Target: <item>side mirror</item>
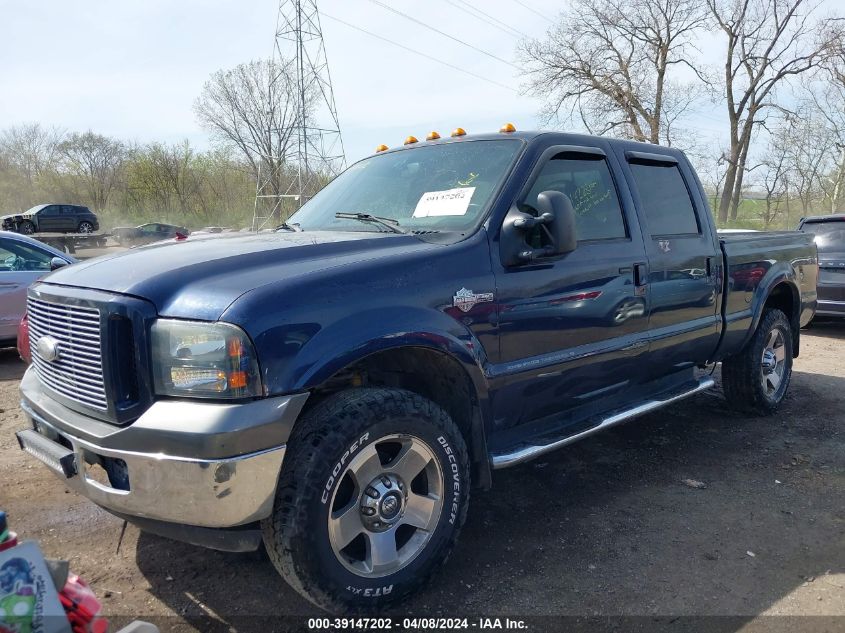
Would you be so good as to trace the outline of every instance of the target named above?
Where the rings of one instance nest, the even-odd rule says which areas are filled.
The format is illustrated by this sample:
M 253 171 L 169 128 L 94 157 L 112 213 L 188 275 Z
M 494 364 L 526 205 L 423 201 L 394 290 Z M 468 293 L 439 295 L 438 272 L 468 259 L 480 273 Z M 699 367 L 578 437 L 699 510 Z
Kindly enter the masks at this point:
M 501 246 L 504 265 L 516 265 L 528 263 L 536 259 L 569 253 L 575 250 L 577 246 L 576 220 L 574 209 L 570 200 L 565 194 L 557 191 L 545 191 L 538 195 L 537 206 L 540 213 L 537 217 L 520 211 L 515 207 L 507 214 L 502 230 Z M 525 240 L 528 231 L 539 225 L 549 244 L 540 248 L 533 248 Z
M 50 262 L 50 271 L 54 271 L 58 269 L 67 265 L 68 263 L 67 261 L 59 257 L 53 257 Z

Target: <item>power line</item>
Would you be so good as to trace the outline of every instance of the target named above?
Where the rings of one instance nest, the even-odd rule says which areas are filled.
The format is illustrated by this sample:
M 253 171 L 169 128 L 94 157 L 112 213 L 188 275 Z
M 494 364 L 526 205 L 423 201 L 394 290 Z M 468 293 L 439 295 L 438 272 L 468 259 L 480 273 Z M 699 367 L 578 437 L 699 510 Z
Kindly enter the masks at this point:
M 474 5 L 464 0 L 455 0 L 466 8 L 466 9 L 456 4 L 454 0 L 445 0 L 460 9 L 472 11 L 481 15 L 475 16 L 485 21 L 489 21 L 494 26 L 501 29 L 506 29 L 506 32 L 511 32 L 525 38 L 529 38 L 528 35 L 480 9 Z
M 535 14 L 549 22 L 554 24 L 554 20 L 550 18 L 544 14 L 528 5 L 520 0 L 512 0 L 517 4 L 521 6 L 527 10 Z
M 496 60 L 518 69 L 516 65 L 494 54 L 479 48 L 460 39 L 442 31 L 428 24 L 390 6 L 385 4 L 379 0 L 370 0 L 371 2 L 424 27 L 456 42 Z
M 410 52 L 428 59 L 450 68 L 505 89 L 515 93 L 518 91 L 514 88 L 470 71 L 417 50 L 411 48 L 402 44 L 379 35 L 321 11 L 322 16 L 328 18 L 360 32 L 398 47 Z

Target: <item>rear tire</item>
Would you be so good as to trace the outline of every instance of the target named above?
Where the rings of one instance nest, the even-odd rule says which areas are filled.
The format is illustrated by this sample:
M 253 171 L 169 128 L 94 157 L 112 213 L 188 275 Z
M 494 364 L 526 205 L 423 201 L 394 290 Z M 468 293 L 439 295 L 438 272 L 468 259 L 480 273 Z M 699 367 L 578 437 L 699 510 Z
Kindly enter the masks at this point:
M 87 221 L 79 222 L 78 228 L 78 232 L 87 234 L 94 232 L 94 227 L 92 223 Z
M 783 401 L 791 378 L 793 359 L 793 342 L 791 325 L 783 312 L 777 309 L 771 309 L 766 311 L 752 337 L 740 352 L 722 363 L 722 383 L 725 396 L 729 403 L 737 409 L 760 415 L 768 415 L 773 413 Z
M 275 567 L 294 589 L 318 606 L 337 613 L 374 609 L 397 601 L 423 587 L 449 557 L 467 513 L 470 481 L 469 460 L 463 437 L 447 413 L 431 401 L 415 393 L 399 389 L 357 388 L 332 395 L 309 411 L 295 428 L 284 459 L 272 515 L 262 522 L 265 546 Z

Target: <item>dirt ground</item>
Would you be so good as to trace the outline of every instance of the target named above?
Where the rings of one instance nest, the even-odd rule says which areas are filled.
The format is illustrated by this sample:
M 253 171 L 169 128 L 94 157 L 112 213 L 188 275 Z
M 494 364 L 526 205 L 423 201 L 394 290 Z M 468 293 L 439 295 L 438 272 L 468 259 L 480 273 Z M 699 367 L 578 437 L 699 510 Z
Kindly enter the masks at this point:
M 530 628 L 537 630 L 566 614 L 630 631 L 633 623 L 682 622 L 685 616 L 738 616 L 718 621 L 717 630 L 802 630 L 814 622 L 817 630 L 845 630 L 845 324 L 823 323 L 805 331 L 788 399 L 775 418 L 748 418 L 732 412 L 716 389 L 525 465 L 495 473 L 493 490 L 474 494 L 465 531 L 448 566 L 431 587 L 394 612 L 394 616 L 553 616 Z M 263 554 L 238 555 L 214 552 L 143 534 L 130 525 L 117 552 L 122 522 L 66 489 L 46 468 L 19 451 L 12 432 L 26 424 L 17 404 L 17 383 L 25 369 L 12 350 L 0 351 L 0 506 L 8 511 L 13 527 L 25 538 L 38 539 L 48 556 L 68 558 L 73 569 L 90 582 L 104 601 L 106 615 L 154 618 L 166 630 L 270 630 L 279 627 L 253 615 L 322 615 L 281 580 Z M 839 617 L 824 618 L 765 618 L 774 615 Z M 704 483 L 699 489 L 683 483 L 687 478 Z M 642 616 L 646 618 L 613 621 L 615 616 Z

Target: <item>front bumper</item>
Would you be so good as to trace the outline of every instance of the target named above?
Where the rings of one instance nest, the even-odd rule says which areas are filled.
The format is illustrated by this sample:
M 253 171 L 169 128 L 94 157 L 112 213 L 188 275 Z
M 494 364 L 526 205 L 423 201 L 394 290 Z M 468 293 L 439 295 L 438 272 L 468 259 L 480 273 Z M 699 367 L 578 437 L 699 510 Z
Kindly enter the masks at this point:
M 211 528 L 240 526 L 269 516 L 291 426 L 308 394 L 269 398 L 244 404 L 220 404 L 178 401 L 157 401 L 133 424 L 120 427 L 84 417 L 52 400 L 44 393 L 34 372 L 30 368 L 21 383 L 21 407 L 32 423 L 32 430 L 18 434 L 22 447 L 45 463 L 66 485 L 109 511 L 122 516 Z M 256 437 L 242 438 L 258 427 L 267 444 L 260 448 L 255 447 Z M 238 444 L 243 448 L 225 457 L 219 454 Z

